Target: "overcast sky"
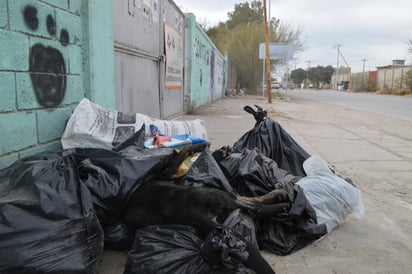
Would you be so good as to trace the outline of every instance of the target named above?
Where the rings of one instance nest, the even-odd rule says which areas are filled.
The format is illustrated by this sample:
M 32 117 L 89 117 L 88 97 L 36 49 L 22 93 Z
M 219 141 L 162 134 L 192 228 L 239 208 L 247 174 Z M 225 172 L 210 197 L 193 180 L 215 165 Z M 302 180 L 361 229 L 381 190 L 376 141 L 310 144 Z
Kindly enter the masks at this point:
M 304 32 L 301 37 L 305 47 L 305 51 L 296 56 L 298 60 L 291 63 L 292 68 L 307 68 L 310 63 L 311 67 L 319 65 L 325 66 L 330 65 L 337 67 L 337 50 L 334 45 L 342 45 L 340 49 L 344 58 L 351 67 L 353 72 L 361 72 L 365 63 L 365 71 L 376 70 L 376 66 L 383 66 L 391 64 L 393 59 L 407 59 L 407 64 L 411 64 L 412 55 L 407 53 L 408 40 L 412 38 L 412 0 L 316 0 L 267 0 L 267 5 L 271 7 L 270 16 L 278 19 L 282 22 L 295 28 L 302 27 Z M 207 22 L 209 26 L 215 26 L 219 21 L 225 22 L 227 18 L 227 13 L 233 11 L 235 3 L 243 3 L 248 1 L 222 0 L 207 0 L 203 1 L 183 0 L 173 0 L 184 12 L 193 12 L 199 22 Z M 345 64 L 341 57 L 340 64 Z

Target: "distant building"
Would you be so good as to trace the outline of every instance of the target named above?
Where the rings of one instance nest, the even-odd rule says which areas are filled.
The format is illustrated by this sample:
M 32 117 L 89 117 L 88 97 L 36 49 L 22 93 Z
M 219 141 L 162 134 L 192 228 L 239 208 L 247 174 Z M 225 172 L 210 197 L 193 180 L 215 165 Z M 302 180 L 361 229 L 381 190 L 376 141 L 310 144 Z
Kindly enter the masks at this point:
M 349 81 L 348 89 L 355 91 L 374 91 L 379 90 L 383 93 L 391 93 L 403 89 L 407 89 L 404 78 L 407 72 L 412 69 L 412 65 L 405 65 L 405 60 L 397 59 L 392 61 L 392 65 L 381 66 L 377 67 L 377 71 L 370 71 L 352 74 L 349 68 L 345 68 L 343 67 L 339 68 L 338 74 L 334 73 L 332 76 L 331 82 L 333 89 L 338 89 L 336 84 L 341 85 Z
M 393 60 L 391 65 L 377 67 L 377 88 L 385 92 L 385 91 L 390 92 L 406 88 L 404 81 L 404 77 L 407 72 L 412 69 L 412 65 L 405 65 L 405 60 L 401 60 L 397 59 L 398 60 Z

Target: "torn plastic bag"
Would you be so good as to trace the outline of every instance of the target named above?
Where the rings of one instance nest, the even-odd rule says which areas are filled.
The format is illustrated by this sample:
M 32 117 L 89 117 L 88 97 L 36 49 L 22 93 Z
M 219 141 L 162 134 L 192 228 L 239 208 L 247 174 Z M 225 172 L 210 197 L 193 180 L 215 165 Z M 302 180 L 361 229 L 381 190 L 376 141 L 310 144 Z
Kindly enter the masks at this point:
M 326 224 L 329 233 L 336 227 L 344 223 L 347 217 L 352 214 L 355 218 L 361 218 L 364 213 L 363 205 L 360 190 L 337 175 L 332 172 L 325 161 L 320 157 L 315 154 L 304 162 L 303 166 L 308 175 L 300 180 L 297 184 L 302 187 L 307 198 L 316 212 L 318 224 Z
M 79 103 L 70 118 L 67 124 L 61 140 L 63 149 L 74 148 L 97 148 L 110 149 L 129 138 L 144 125 L 145 127 L 146 137 L 151 136 L 150 125 L 155 125 L 164 135 L 171 136 L 182 134 L 188 134 L 207 140 L 207 135 L 204 121 L 198 119 L 189 121 L 172 121 L 155 119 L 143 114 L 137 113 L 133 114 L 125 113 L 103 107 L 90 101 L 84 97 Z
M 245 148 L 250 149 L 258 148 L 264 155 L 276 161 L 279 167 L 296 176 L 305 176 L 306 174 L 303 168 L 303 163 L 310 155 L 285 131 L 279 123 L 269 117 L 265 117 L 262 121 L 257 121 L 254 128 L 245 133 L 239 140 L 235 142 L 234 147 L 235 151 L 240 152 Z
M 92 194 L 93 205 L 103 227 L 107 225 L 116 223 L 119 221 L 121 213 L 133 192 L 137 189 L 140 183 L 144 181 L 147 177 L 157 173 L 162 166 L 164 161 L 173 155 L 173 149 L 159 148 L 155 149 L 135 150 L 131 155 L 130 150 L 127 155 L 109 150 L 88 148 L 90 149 L 76 149 L 75 157 L 78 163 L 79 174 L 81 181 L 85 184 Z
M 233 153 L 219 162 L 219 165 L 232 186 L 240 195 L 250 197 L 263 195 L 275 189 L 277 183 L 284 183 L 289 182 L 293 183 L 298 181 L 302 177 L 291 175 L 289 172 L 278 167 L 277 163 L 273 160 L 260 153 L 258 149 L 245 149 L 240 153 Z
M 251 273 L 248 269 L 243 266 L 242 262 L 246 261 L 248 255 L 244 241 L 235 236 L 229 229 L 219 227 L 212 231 L 204 241 L 199 238 L 194 228 L 190 226 L 176 225 L 166 225 L 162 226 L 150 226 L 137 230 L 135 240 L 126 260 L 125 274 L 139 273 L 230 273 Z
M 214 158 L 208 147 L 206 147 L 199 156 L 182 179 L 181 179 L 179 183 L 185 185 L 196 186 L 215 187 L 230 193 L 234 193 L 233 189 L 220 168 L 219 165 Z
M 103 232 L 93 208 L 90 192 L 78 179 L 77 167 L 71 151 L 63 151 L 58 153 L 45 153 L 32 156 L 16 162 L 9 167 L 0 171 L 0 273 L 94 273 L 94 267 L 97 257 L 103 250 Z
M 299 250 L 320 238 L 328 232 L 325 224 L 317 224 L 316 213 L 307 199 L 302 188 L 295 184 L 291 183 L 278 183 L 275 188 L 284 188 L 288 189 L 289 197 L 292 197 L 292 203 L 291 207 L 287 213 L 283 213 L 276 215 L 263 218 L 257 218 L 255 221 L 257 225 L 259 233 L 257 237 L 258 239 L 259 246 L 272 252 L 279 255 L 285 255 L 290 254 Z

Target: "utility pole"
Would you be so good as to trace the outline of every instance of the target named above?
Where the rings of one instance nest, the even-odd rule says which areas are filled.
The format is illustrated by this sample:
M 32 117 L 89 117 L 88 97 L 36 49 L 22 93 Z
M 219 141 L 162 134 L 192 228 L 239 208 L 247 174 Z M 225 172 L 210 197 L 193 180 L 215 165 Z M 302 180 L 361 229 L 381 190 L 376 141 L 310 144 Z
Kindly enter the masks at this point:
M 272 103 L 271 81 L 270 61 L 269 47 L 268 32 L 268 21 L 267 17 L 266 0 L 263 1 L 264 17 L 264 28 L 265 42 L 265 46 L 266 56 L 265 54 L 266 62 L 266 74 L 267 80 L 266 78 L 267 83 L 268 103 Z
M 336 44 L 332 47 L 337 49 L 337 62 L 336 77 L 336 88 L 338 91 L 338 86 L 339 70 L 339 61 L 340 51 L 340 47 L 343 45 L 337 44 Z
M 364 72 L 365 74 L 365 62 L 368 61 L 364 58 L 363 60 L 362 58 L 363 64 L 362 75 L 363 83 L 365 86 L 366 88 L 365 76 Z
M 306 79 L 306 82 L 309 83 L 309 80 L 308 75 L 310 68 L 310 64 L 314 61 L 307 60 L 306 62 L 308 65 L 308 67 L 306 71 L 306 77 L 307 75 Z

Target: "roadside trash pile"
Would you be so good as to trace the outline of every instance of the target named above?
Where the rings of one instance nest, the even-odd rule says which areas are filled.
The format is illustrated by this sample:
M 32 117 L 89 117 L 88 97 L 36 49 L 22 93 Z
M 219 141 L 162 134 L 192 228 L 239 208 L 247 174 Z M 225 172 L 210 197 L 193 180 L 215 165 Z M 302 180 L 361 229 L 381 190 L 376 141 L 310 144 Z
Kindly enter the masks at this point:
M 275 121 L 267 116 L 265 111 L 259 107 L 255 110 L 247 105 L 244 109 L 255 117 L 257 124 L 232 144 L 211 153 L 208 145 L 206 127 L 203 121 L 168 121 L 154 119 L 142 114 L 127 114 L 104 108 L 83 98 L 68 122 L 61 140 L 63 149 L 53 153 L 41 153 L 19 160 L 7 168 L 0 170 L 0 273 L 42 273 L 49 272 L 72 273 L 94 273 L 97 256 L 106 248 L 128 251 L 124 273 L 208 273 L 222 269 L 237 273 L 251 273 L 242 263 L 248 255 L 244 248 L 244 241 L 279 255 L 287 255 L 299 250 L 330 232 L 345 221 L 349 215 L 360 218 L 363 214 L 361 193 L 349 180 L 345 180 L 330 169 L 325 161 L 318 156 L 309 154 Z M 168 177 L 171 183 L 194 187 L 217 188 L 232 194 L 252 197 L 266 194 L 275 189 L 286 189 L 290 203 L 289 211 L 264 218 L 258 218 L 239 210 L 233 211 L 225 221 L 205 238 L 199 237 L 195 228 L 182 224 L 149 226 L 136 230 L 122 223 L 120 217 L 130 198 L 143 182 Z

